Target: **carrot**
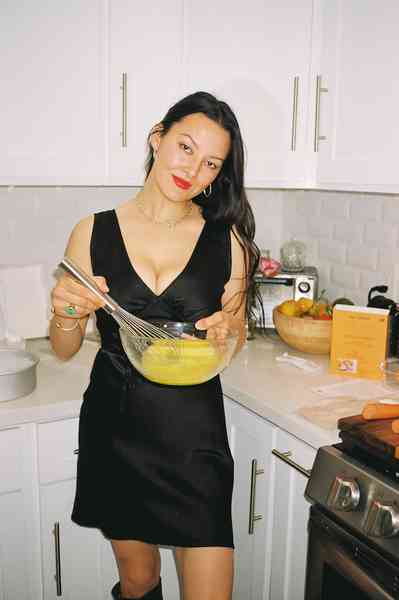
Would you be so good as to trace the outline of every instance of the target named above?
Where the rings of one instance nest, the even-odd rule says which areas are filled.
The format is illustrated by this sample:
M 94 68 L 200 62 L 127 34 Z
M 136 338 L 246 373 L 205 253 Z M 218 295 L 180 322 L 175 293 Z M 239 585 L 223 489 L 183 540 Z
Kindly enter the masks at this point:
M 392 431 L 395 433 L 399 433 L 399 419 L 394 419 L 396 420 L 392 421 Z
M 363 409 L 362 414 L 363 418 L 367 420 L 380 419 L 389 419 L 399 417 L 399 404 L 368 403 Z

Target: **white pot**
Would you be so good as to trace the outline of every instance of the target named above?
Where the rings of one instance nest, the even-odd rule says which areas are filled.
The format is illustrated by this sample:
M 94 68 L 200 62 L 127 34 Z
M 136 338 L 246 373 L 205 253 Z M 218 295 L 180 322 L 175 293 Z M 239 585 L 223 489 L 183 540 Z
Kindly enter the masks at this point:
M 24 350 L 14 349 L 0 349 L 0 402 L 12 400 L 25 396 L 33 392 L 37 385 L 36 370 L 39 359 L 36 355 Z

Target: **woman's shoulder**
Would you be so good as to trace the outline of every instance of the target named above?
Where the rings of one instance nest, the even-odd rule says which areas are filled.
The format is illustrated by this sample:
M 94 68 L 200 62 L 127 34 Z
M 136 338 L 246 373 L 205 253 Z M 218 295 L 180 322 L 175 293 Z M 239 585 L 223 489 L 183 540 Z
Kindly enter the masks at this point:
M 73 228 L 71 234 L 71 239 L 75 239 L 83 241 L 89 241 L 91 238 L 94 226 L 96 222 L 107 221 L 111 218 L 114 211 L 113 209 L 109 210 L 104 210 L 87 215 L 78 221 Z

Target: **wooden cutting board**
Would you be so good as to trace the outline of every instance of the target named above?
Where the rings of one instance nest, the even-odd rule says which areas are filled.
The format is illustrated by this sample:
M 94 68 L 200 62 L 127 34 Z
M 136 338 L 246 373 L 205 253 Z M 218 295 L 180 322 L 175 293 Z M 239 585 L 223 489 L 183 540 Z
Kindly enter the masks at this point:
M 345 441 L 344 436 L 349 436 L 355 442 L 357 441 L 364 448 L 368 448 L 380 456 L 393 459 L 399 459 L 399 435 L 392 432 L 391 424 L 394 419 L 372 420 L 365 420 L 360 414 L 348 417 L 344 417 L 338 420 L 338 428 L 342 433 L 341 438 Z

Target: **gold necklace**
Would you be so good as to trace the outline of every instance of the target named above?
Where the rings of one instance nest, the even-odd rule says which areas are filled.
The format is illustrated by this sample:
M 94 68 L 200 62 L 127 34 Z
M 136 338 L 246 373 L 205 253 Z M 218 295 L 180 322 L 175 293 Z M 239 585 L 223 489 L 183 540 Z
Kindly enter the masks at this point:
M 155 224 L 163 225 L 167 225 L 169 229 L 174 229 L 176 226 L 178 224 L 191 214 L 193 207 L 192 201 L 186 212 L 180 217 L 176 219 L 159 220 L 149 216 L 144 210 L 143 203 L 143 199 L 138 197 L 137 201 L 137 206 L 146 219 L 151 222 Z

